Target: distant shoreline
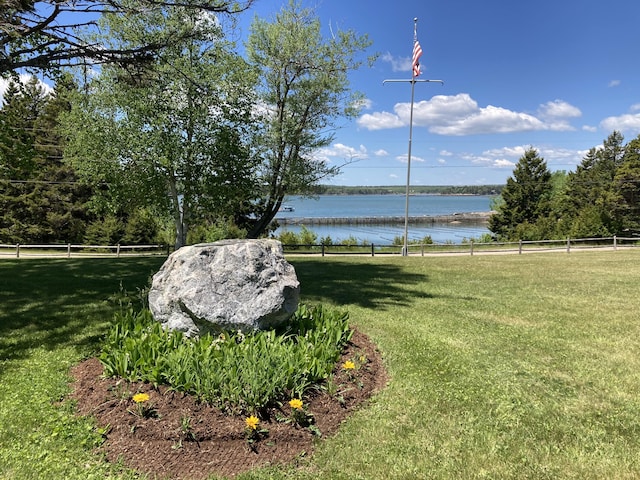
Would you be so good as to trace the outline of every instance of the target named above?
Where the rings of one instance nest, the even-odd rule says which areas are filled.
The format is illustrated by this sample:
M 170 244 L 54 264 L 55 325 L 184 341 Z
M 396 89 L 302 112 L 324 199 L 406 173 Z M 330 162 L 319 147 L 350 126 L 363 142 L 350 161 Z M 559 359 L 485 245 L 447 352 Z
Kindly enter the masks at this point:
M 345 217 L 276 217 L 275 219 L 280 226 L 295 225 L 303 225 L 307 226 L 316 225 L 393 225 L 404 224 L 405 220 L 404 216 L 397 215 L 393 216 L 367 216 Z M 485 212 L 463 212 L 446 215 L 424 216 L 409 216 L 408 222 L 412 224 L 434 225 L 439 224 L 487 224 L 489 217 L 495 212 L 491 211 Z
M 499 195 L 504 187 L 504 185 L 478 185 L 456 186 L 449 185 L 445 186 L 421 186 L 417 185 L 410 187 L 409 191 L 410 195 L 458 195 L 495 196 Z M 344 186 L 322 185 L 317 188 L 315 194 L 322 195 L 406 195 L 406 186 Z

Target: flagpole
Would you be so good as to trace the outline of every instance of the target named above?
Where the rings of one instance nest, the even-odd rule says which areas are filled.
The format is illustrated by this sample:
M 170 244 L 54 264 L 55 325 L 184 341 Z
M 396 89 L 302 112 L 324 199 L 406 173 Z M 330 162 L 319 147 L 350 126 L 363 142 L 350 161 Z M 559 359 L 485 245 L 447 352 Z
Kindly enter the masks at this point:
M 407 178 L 406 182 L 405 205 L 404 234 L 404 240 L 402 252 L 402 256 L 408 256 L 408 234 L 409 212 L 410 179 L 411 160 L 412 148 L 413 113 L 414 107 L 415 77 L 413 73 L 411 84 L 411 94 L 410 117 L 408 149 L 407 162 Z M 413 20 L 417 23 L 417 18 Z
M 417 16 L 414 20 L 414 38 L 412 64 L 412 76 L 411 80 L 384 80 L 383 84 L 389 82 L 411 82 L 411 88 L 410 118 L 409 127 L 409 136 L 407 162 L 407 178 L 406 183 L 405 206 L 404 237 L 402 252 L 402 256 L 408 256 L 408 234 L 409 212 L 410 180 L 412 145 L 413 116 L 414 106 L 414 100 L 415 84 L 419 82 L 423 83 L 436 82 L 444 84 L 443 80 L 419 80 L 416 78 L 420 73 L 418 60 L 422 53 L 417 38 Z

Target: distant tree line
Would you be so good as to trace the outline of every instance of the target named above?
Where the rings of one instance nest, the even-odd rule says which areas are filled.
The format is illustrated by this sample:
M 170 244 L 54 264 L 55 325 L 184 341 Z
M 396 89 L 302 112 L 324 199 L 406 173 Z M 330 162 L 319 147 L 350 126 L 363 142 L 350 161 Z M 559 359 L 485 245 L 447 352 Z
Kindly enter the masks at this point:
M 591 238 L 617 236 L 634 236 L 640 234 L 640 135 L 625 145 L 622 133 L 615 131 L 605 140 L 601 148 L 591 148 L 574 172 L 550 172 L 545 161 L 535 149 L 531 148 L 520 158 L 500 197 L 494 204 L 496 212 L 489 220 L 489 229 L 496 238 L 502 240 L 533 240 L 567 238 Z
M 410 194 L 429 194 L 452 195 L 499 195 L 504 185 L 476 185 L 454 186 L 410 186 Z M 349 186 L 321 185 L 316 190 L 318 194 L 333 195 L 354 195 L 373 194 L 377 195 L 392 194 L 406 194 L 406 186 Z

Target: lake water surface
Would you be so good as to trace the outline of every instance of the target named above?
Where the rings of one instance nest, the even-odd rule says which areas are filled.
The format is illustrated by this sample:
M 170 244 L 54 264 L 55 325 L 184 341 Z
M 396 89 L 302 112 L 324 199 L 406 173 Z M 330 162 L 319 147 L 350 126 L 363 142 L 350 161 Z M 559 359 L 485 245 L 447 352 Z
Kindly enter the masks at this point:
M 294 211 L 281 211 L 275 218 L 310 218 L 327 217 L 340 218 L 381 217 L 381 224 L 372 225 L 351 225 L 347 224 L 333 225 L 305 225 L 318 235 L 318 241 L 328 236 L 335 242 L 354 237 L 360 243 L 391 244 L 395 237 L 402 237 L 404 233 L 404 223 L 396 224 L 385 224 L 383 217 L 405 217 L 405 195 L 322 195 L 315 198 L 290 197 L 286 199 L 284 205 L 291 207 Z M 409 216 L 432 216 L 451 215 L 455 213 L 486 212 L 491 210 L 492 196 L 417 195 L 409 197 Z M 431 224 L 409 224 L 409 240 L 421 240 L 426 236 L 430 236 L 435 243 L 461 243 L 464 239 L 477 238 L 489 232 L 484 224 L 454 224 L 444 222 Z M 288 225 L 277 230 L 276 235 L 285 230 L 299 232 L 300 226 Z

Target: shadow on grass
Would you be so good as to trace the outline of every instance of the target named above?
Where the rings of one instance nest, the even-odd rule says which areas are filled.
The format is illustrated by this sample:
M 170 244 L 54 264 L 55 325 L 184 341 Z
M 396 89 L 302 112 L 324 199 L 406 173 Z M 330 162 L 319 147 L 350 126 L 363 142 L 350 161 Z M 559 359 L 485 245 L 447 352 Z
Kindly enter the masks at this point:
M 429 281 L 426 275 L 413 272 L 399 264 L 390 264 L 377 262 L 336 260 L 321 260 L 289 259 L 290 263 L 295 266 L 297 277 L 301 284 L 301 297 L 303 302 L 312 303 L 331 303 L 339 305 L 353 304 L 366 308 L 383 309 L 410 305 L 419 297 L 430 297 L 424 290 L 424 284 Z
M 28 259 L 0 261 L 0 361 L 23 358 L 31 348 L 41 347 L 53 349 L 63 346 L 74 346 L 81 352 L 97 351 L 99 339 L 106 331 L 106 326 L 119 306 L 116 299 L 123 290 L 134 294 L 148 285 L 149 278 L 160 266 L 165 258 L 148 258 L 106 259 Z

